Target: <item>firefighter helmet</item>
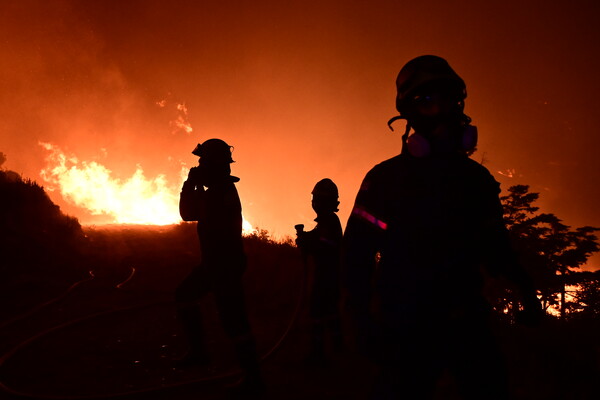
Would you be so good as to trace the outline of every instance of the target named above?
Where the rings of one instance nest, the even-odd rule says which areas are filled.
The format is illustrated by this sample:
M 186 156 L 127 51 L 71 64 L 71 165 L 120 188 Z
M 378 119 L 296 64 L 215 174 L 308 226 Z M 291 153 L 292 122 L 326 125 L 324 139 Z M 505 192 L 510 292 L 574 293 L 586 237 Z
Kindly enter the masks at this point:
M 467 96 L 465 83 L 459 76 L 450 66 L 446 60 L 440 57 L 432 55 L 424 55 L 415 58 L 408 62 L 401 70 L 398 75 L 396 82 L 397 89 L 396 106 L 397 110 L 402 114 L 406 111 L 409 104 L 416 91 L 424 87 L 425 85 L 438 84 L 444 88 L 453 92 L 457 97 L 457 101 L 463 101 Z
M 213 138 L 207 140 L 201 144 L 198 144 L 192 153 L 206 161 L 218 163 L 230 163 L 234 162 L 231 155 L 233 150 L 233 147 L 229 145 L 224 141 L 220 139 Z
M 317 182 L 311 193 L 314 197 L 326 197 L 333 198 L 337 199 L 339 195 L 338 193 L 338 189 L 335 183 L 329 178 L 325 178 Z

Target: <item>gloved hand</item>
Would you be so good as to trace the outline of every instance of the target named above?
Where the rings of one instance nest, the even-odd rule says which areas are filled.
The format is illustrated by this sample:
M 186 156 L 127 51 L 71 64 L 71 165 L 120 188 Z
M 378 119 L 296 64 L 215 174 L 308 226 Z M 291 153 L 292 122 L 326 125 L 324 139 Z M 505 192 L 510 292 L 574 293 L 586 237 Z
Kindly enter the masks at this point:
M 197 190 L 202 191 L 204 190 L 203 186 L 205 182 L 204 175 L 200 166 L 192 167 L 189 171 L 187 180 L 183 184 L 182 189 L 182 193 L 187 193 L 197 191 Z
M 187 181 L 192 183 L 196 185 L 201 185 L 203 181 L 203 175 L 204 175 L 200 166 L 195 166 L 197 167 L 192 167 L 189 172 L 188 175 Z
M 306 232 L 302 231 L 297 231 L 296 235 L 296 239 L 295 242 L 298 248 L 299 248 L 302 250 L 304 250 L 306 240 L 305 236 Z

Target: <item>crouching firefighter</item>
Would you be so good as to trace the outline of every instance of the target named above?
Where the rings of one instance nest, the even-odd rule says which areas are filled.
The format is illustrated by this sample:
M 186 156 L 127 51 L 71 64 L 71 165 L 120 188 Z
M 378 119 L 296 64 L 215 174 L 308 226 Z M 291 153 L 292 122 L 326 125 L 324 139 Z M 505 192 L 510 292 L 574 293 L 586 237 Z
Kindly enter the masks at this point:
M 210 362 L 204 339 L 204 332 L 198 301 L 210 291 L 214 294 L 219 316 L 224 329 L 234 343 L 237 356 L 244 375 L 242 380 L 236 388 L 243 392 L 259 392 L 264 390 L 264 385 L 260 375 L 258 358 L 254 339 L 246 313 L 242 279 L 247 264 L 242 239 L 242 223 L 241 204 L 235 184 L 240 179 L 231 175 L 232 147 L 221 139 L 209 139 L 195 148 L 192 153 L 200 158 L 198 166 L 191 168 L 181 190 L 179 207 L 181 216 L 184 221 L 198 221 L 197 226 L 201 259 L 200 263 L 179 286 L 176 291 L 178 318 L 183 327 L 191 349 L 179 363 L 182 366 L 202 365 Z

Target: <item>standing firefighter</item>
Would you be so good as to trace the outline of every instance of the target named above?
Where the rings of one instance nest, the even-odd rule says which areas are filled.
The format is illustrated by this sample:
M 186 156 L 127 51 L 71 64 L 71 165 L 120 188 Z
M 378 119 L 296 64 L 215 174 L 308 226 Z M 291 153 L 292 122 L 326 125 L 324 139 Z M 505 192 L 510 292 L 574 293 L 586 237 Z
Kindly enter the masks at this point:
M 349 305 L 357 324 L 358 343 L 381 367 L 374 389 L 373 399 L 428 399 L 432 397 L 438 377 L 447 369 L 454 378 L 463 397 L 467 399 L 508 399 L 506 377 L 501 354 L 488 325 L 490 307 L 482 295 L 481 265 L 493 275 L 506 277 L 520 293 L 526 319 L 533 321 L 541 315 L 541 309 L 531 282 L 512 251 L 503 219 L 498 185 L 486 168 L 469 158 L 476 145 L 476 131 L 463 111 L 466 94 L 466 85 L 444 59 L 436 56 L 420 56 L 403 66 L 398 77 L 396 106 L 401 115 L 390 120 L 407 119 L 401 154 L 377 165 L 366 175 L 359 191 L 344 237 L 344 257 L 349 293 Z
M 331 179 L 323 179 L 316 184 L 312 192 L 312 207 L 317 215 L 315 228 L 309 232 L 298 231 L 297 244 L 305 256 L 310 256 L 314 262 L 314 277 L 310 295 L 311 339 L 312 348 L 308 360 L 312 363 L 321 364 L 326 361 L 324 341 L 326 328 L 330 331 L 333 348 L 339 350 L 342 345 L 341 325 L 339 308 L 340 296 L 340 265 L 342 230 L 337 213 L 339 204 L 337 187 Z
M 180 213 L 184 221 L 198 221 L 197 230 L 200 244 L 201 262 L 176 290 L 176 300 L 178 304 L 178 316 L 188 337 L 191 349 L 180 363 L 184 365 L 207 364 L 209 360 L 204 341 L 204 334 L 198 301 L 209 291 L 213 291 L 224 330 L 233 340 L 240 365 L 244 373 L 244 377 L 237 389 L 242 392 L 255 392 L 263 390 L 255 344 L 245 309 L 242 279 L 246 266 L 246 258 L 242 241 L 242 224 L 241 203 L 234 183 L 240 179 L 230 175 L 231 151 L 231 146 L 219 139 L 209 139 L 194 149 L 193 154 L 200 157 L 198 166 L 191 168 L 187 179 L 183 185 L 180 197 Z

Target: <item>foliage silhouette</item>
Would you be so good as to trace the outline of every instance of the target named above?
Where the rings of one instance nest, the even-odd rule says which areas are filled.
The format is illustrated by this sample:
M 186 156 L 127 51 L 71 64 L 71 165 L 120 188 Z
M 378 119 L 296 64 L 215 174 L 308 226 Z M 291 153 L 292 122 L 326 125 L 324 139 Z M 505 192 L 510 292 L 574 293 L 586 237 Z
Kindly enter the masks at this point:
M 500 197 L 504 207 L 504 218 L 514 246 L 520 257 L 523 264 L 535 280 L 545 311 L 551 307 L 556 308 L 563 319 L 577 310 L 582 311 L 588 305 L 584 302 L 572 302 L 567 297 L 567 286 L 580 284 L 575 277 L 584 276 L 576 274 L 592 254 L 600 249 L 598 239 L 594 234 L 599 228 L 587 226 L 574 229 L 562 223 L 560 219 L 551 213 L 538 213 L 539 207 L 532 205 L 539 197 L 538 193 L 529 192 L 529 185 L 517 185 L 509 188 L 507 195 Z M 512 316 L 519 308 L 511 290 L 505 290 L 504 293 L 496 293 L 496 310 L 509 310 Z
M 73 247 L 78 245 L 83 237 L 83 231 L 77 219 L 66 215 L 61 212 L 59 207 L 52 202 L 42 187 L 32 180 L 22 180 L 20 176 L 14 172 L 0 170 L 0 218 L 3 228 L 2 232 L 5 255 L 24 257 L 35 257 L 46 256 L 49 251 L 54 256 L 67 256 Z M 21 252 L 26 249 L 30 251 Z
M 570 273 L 566 284 L 571 285 L 577 285 L 578 289 L 572 293 L 573 298 L 569 303 L 572 318 L 594 320 L 600 318 L 600 270 L 592 272 L 588 271 Z
M 82 228 L 77 219 L 63 214 L 58 206 L 51 201 L 42 187 L 35 182 L 28 179 L 23 179 L 16 172 L 0 169 L 0 252 L 2 260 L 0 267 L 0 289 L 8 300 L 18 295 L 23 301 L 12 302 L 12 307 L 2 307 L 2 313 L 18 312 L 21 305 L 38 302 L 42 288 L 61 288 L 84 276 L 85 271 L 79 266 L 82 248 L 85 238 Z

